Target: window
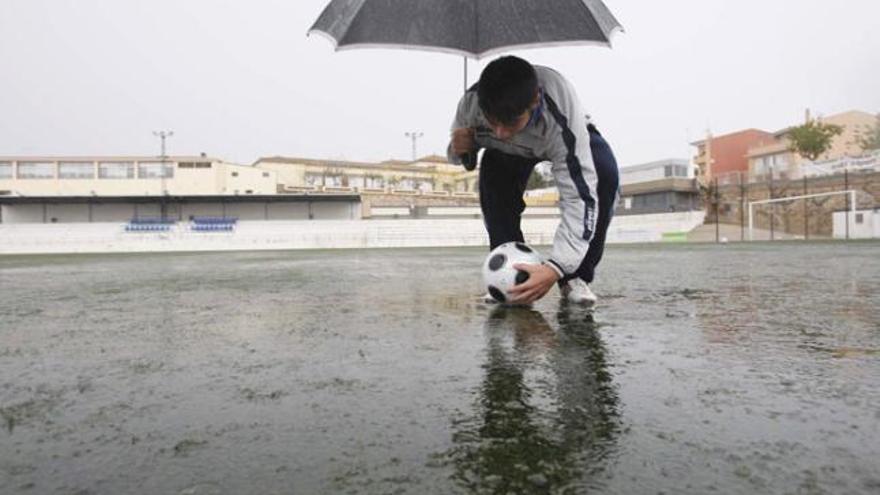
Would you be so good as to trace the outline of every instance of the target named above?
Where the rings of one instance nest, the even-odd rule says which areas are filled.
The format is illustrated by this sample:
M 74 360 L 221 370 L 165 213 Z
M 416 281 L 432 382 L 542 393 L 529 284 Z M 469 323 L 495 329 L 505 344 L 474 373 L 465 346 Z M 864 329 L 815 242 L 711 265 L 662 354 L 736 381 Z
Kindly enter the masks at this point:
M 270 173 L 268 172 L 263 172 L 262 175 L 262 177 L 266 178 L 270 177 Z
M 13 179 L 13 170 L 11 162 L 0 162 L 0 179 Z
M 639 209 L 658 209 L 656 208 L 665 209 L 670 203 L 666 192 L 661 192 L 659 193 L 652 193 L 634 196 L 633 199 L 633 207 Z
M 94 179 L 95 175 L 93 162 L 60 162 L 58 166 L 59 178 L 64 179 Z
M 864 214 L 862 213 L 856 213 L 855 218 L 855 223 L 858 224 L 863 224 L 864 222 Z
M 673 176 L 673 166 L 669 165 L 666 165 L 664 168 L 664 176 L 668 178 Z
M 133 179 L 135 176 L 135 170 L 134 163 L 130 162 L 101 162 L 99 165 L 99 170 L 98 174 L 100 179 Z
M 138 164 L 138 177 L 144 179 L 159 178 L 163 177 L 163 162 L 142 162 Z M 172 164 L 164 163 L 164 178 L 173 178 L 174 174 L 174 170 Z
M 305 179 L 306 185 L 311 186 L 318 186 L 323 184 L 322 176 L 317 174 L 306 174 Z
M 55 176 L 55 164 L 50 162 L 19 162 L 18 167 L 18 179 L 53 179 Z
M 231 176 L 233 177 L 237 177 L 239 176 L 238 172 L 231 172 Z
M 412 178 L 403 178 L 395 185 L 395 189 L 402 190 L 407 190 L 407 191 L 416 189 L 416 184 L 417 180 Z
M 369 176 L 365 178 L 364 188 L 374 188 L 379 189 L 385 187 L 385 181 L 383 177 L 379 176 Z

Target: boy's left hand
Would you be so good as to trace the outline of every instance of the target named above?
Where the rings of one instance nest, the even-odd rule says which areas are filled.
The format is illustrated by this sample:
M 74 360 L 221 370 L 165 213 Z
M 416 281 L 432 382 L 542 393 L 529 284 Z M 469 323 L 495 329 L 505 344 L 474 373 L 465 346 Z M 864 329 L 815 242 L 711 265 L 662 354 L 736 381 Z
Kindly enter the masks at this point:
M 529 264 L 515 264 L 513 268 L 529 273 L 530 277 L 527 281 L 512 288 L 508 292 L 511 296 L 511 302 L 517 304 L 530 304 L 544 297 L 559 279 L 558 273 L 547 265 Z

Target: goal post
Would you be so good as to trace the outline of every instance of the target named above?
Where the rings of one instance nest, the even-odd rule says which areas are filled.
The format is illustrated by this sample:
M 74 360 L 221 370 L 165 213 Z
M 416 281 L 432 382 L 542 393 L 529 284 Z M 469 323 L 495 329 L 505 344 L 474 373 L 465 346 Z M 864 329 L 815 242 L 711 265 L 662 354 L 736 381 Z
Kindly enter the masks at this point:
M 854 215 L 856 211 L 856 190 L 847 190 L 843 191 L 838 191 L 803 195 L 755 201 L 748 202 L 748 240 L 753 241 L 754 217 L 754 206 L 761 205 L 788 202 L 799 200 L 804 200 L 812 198 L 825 197 L 836 195 L 849 195 L 849 209 L 847 221 L 849 223 L 849 215 Z

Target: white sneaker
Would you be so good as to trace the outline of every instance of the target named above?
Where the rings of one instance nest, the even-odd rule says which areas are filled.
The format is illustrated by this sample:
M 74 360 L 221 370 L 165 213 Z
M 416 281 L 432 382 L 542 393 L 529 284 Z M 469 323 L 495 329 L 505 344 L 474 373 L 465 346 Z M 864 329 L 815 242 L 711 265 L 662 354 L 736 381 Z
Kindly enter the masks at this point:
M 588 284 L 581 279 L 575 278 L 564 284 L 561 288 L 561 292 L 562 296 L 572 303 L 588 306 L 593 306 L 597 303 L 598 298 L 590 288 Z

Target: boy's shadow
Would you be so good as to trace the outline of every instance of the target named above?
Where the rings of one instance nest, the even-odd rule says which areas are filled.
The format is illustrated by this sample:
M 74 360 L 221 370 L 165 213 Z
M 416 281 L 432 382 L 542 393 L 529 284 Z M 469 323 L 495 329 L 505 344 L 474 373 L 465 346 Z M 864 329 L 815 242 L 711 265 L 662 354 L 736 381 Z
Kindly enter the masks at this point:
M 617 408 L 618 400 L 607 366 L 604 347 L 591 312 L 563 303 L 556 313 L 557 327 L 553 327 L 540 312 L 530 308 L 498 306 L 491 311 L 485 324 L 487 342 L 484 378 L 473 411 L 454 421 L 454 447 L 448 455 L 455 468 L 455 480 L 470 491 L 482 493 L 554 493 L 561 490 L 583 488 L 589 484 L 589 475 L 599 471 L 613 446 L 619 429 Z

